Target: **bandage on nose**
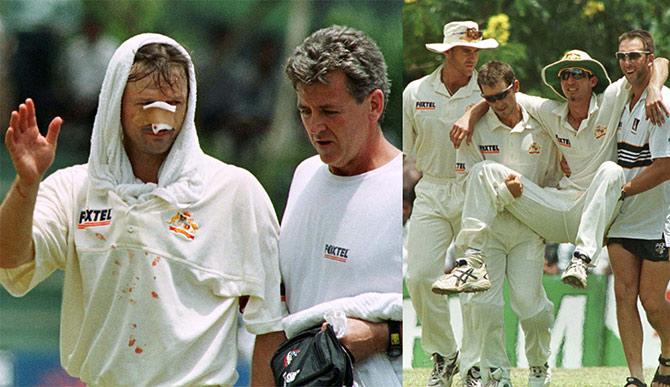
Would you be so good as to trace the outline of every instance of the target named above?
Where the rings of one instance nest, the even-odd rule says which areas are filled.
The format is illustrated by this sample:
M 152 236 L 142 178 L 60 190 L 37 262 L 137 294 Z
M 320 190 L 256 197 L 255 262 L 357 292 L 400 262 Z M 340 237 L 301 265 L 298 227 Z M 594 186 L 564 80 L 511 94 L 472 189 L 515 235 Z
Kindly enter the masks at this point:
M 174 126 L 175 114 L 177 107 L 162 101 L 157 101 L 144 105 L 143 108 L 146 112 L 146 118 L 151 124 L 152 130 L 155 135 L 162 130 L 173 130 Z

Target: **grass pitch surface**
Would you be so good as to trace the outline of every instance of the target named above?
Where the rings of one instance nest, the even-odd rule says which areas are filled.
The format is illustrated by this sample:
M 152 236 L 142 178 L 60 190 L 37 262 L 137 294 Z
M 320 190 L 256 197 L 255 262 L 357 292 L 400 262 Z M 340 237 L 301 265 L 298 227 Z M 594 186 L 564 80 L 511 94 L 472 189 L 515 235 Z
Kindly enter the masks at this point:
M 571 369 L 560 368 L 556 369 L 552 369 L 552 387 L 593 387 L 616 386 L 623 386 L 625 382 L 625 378 L 629 375 L 626 367 L 588 367 L 587 368 Z M 431 370 L 428 368 L 417 368 L 403 370 L 403 387 L 424 387 Z M 528 369 L 514 368 L 511 373 L 513 386 L 527 386 L 528 378 Z M 649 369 L 645 371 L 645 381 L 649 386 L 654 373 L 654 369 Z M 460 387 L 462 384 L 460 377 L 456 376 L 451 387 Z

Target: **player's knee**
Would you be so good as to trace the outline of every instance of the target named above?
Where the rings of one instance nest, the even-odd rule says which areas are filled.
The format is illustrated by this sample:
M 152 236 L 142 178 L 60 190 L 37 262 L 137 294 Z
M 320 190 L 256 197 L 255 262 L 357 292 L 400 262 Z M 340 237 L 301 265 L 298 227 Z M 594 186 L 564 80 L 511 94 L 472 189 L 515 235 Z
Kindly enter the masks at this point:
M 639 292 L 639 284 L 635 281 L 623 281 L 619 279 L 616 279 L 614 288 L 616 303 L 621 305 L 632 304 L 636 304 Z
M 599 168 L 597 174 L 599 177 L 595 179 L 597 181 L 602 179 L 606 179 L 608 181 L 613 181 L 620 182 L 621 186 L 625 181 L 625 177 L 624 172 L 622 167 L 616 163 L 611 161 L 604 161 Z
M 657 294 L 651 294 L 647 291 L 640 292 L 640 300 L 645 311 L 650 320 L 654 320 L 656 316 L 662 313 L 668 308 L 665 301 L 661 295 Z

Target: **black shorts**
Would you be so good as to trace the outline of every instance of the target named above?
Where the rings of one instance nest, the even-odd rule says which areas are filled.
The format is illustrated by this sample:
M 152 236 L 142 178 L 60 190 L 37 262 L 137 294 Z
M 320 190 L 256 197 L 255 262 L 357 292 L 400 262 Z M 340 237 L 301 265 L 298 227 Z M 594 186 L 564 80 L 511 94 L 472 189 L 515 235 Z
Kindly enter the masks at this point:
M 657 262 L 668 261 L 670 260 L 668 253 L 668 246 L 666 246 L 664 238 L 653 240 L 649 240 L 625 238 L 609 238 L 607 244 L 618 244 L 622 245 L 624 249 L 639 258 Z

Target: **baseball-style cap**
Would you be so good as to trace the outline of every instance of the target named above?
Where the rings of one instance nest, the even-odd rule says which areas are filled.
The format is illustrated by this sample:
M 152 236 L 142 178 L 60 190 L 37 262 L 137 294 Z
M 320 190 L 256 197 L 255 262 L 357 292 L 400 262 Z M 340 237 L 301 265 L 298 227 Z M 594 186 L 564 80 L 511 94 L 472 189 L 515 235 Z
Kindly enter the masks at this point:
M 566 99 L 563 93 L 558 75 L 561 69 L 577 67 L 585 69 L 589 71 L 598 78 L 598 82 L 593 91 L 597 94 L 602 93 L 611 82 L 606 70 L 600 62 L 594 59 L 586 52 L 579 50 L 570 50 L 565 53 L 561 59 L 544 67 L 542 70 L 541 75 L 544 83 L 548 86 L 562 99 Z
M 472 47 L 482 49 L 489 49 L 498 47 L 498 42 L 494 39 L 488 39 L 482 40 L 482 33 L 479 29 L 477 23 L 470 21 L 455 21 L 446 24 L 444 27 L 444 39 L 442 43 L 429 43 L 425 45 L 428 50 L 437 53 L 443 53 L 456 46 L 461 46 Z

